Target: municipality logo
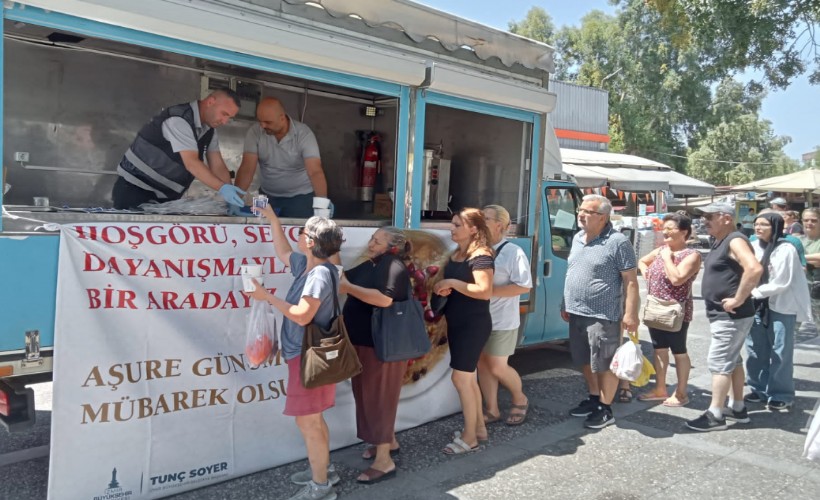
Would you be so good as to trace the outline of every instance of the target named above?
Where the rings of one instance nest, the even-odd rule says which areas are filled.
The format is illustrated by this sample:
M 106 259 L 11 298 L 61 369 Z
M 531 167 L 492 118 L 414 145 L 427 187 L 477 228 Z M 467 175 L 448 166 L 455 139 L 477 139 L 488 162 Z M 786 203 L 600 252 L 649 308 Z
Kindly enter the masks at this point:
M 111 476 L 111 480 L 108 484 L 103 494 L 93 497 L 93 500 L 127 500 L 132 496 L 132 492 L 121 487 L 117 479 L 117 469 L 113 468 Z

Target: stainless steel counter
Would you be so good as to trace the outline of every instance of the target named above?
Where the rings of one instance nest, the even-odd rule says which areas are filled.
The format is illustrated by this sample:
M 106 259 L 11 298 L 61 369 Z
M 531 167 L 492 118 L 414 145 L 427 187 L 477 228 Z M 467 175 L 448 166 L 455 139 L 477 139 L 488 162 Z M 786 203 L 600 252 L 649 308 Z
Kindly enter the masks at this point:
M 0 235 L 11 235 L 20 234 L 41 235 L 54 234 L 47 231 L 35 229 L 49 223 L 63 224 L 97 222 L 126 223 L 155 223 L 186 224 L 190 223 L 203 224 L 261 224 L 266 222 L 257 217 L 239 217 L 215 215 L 168 215 L 133 213 L 89 213 L 80 211 L 56 209 L 45 207 L 34 207 L 12 206 L 7 205 L 2 216 L 2 229 Z M 343 227 L 381 227 L 391 224 L 390 220 L 361 220 L 333 219 L 337 224 Z M 306 219 L 300 218 L 281 218 L 282 225 L 303 225 Z

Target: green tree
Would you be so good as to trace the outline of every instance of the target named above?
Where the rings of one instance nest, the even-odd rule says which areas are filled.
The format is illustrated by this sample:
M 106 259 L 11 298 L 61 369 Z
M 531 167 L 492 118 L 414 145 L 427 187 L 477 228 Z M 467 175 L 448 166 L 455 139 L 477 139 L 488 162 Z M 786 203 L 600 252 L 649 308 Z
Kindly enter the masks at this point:
M 671 39 L 677 47 L 683 49 L 695 48 L 702 56 L 702 65 L 720 73 L 753 68 L 762 71 L 765 83 L 775 87 L 785 88 L 793 78 L 809 70 L 811 83 L 820 83 L 820 39 L 817 31 L 820 26 L 820 0 L 645 0 L 646 4 L 660 14 L 662 23 L 667 30 L 677 35 Z M 622 4 L 630 4 L 632 0 L 617 0 Z
M 555 35 L 554 44 L 560 56 L 556 58 L 556 78 L 584 85 L 603 88 L 609 91 L 610 135 L 617 140 L 610 145 L 612 150 L 638 154 L 671 164 L 682 171 L 684 162 L 670 155 L 685 155 L 689 140 L 696 140 L 702 116 L 710 101 L 709 84 L 714 77 L 703 74 L 697 63 L 698 54 L 677 49 L 660 23 L 660 15 L 643 4 L 643 0 L 634 0 L 613 16 L 594 10 L 583 17 L 580 27 L 564 27 Z
M 552 44 L 555 33 L 555 27 L 551 17 L 542 7 L 533 7 L 528 11 L 524 20 L 520 21 L 510 21 L 508 24 L 508 31 L 543 43 Z
M 744 89 L 743 85 L 728 77 L 722 81 L 716 90 L 707 121 L 710 125 L 703 139 L 696 148 L 689 149 L 687 172 L 694 177 L 716 185 L 735 185 L 762 178 L 790 173 L 798 168 L 798 162 L 787 157 L 783 152 L 783 147 L 791 141 L 788 137 L 775 135 L 769 121 L 760 119 L 759 114 L 760 106 L 765 93 L 755 88 Z

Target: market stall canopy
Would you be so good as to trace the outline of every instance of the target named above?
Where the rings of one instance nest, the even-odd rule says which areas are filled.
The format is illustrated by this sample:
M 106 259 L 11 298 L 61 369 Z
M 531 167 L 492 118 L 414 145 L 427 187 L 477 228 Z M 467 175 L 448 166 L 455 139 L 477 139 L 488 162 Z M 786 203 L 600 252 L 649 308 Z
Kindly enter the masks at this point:
M 650 191 L 665 190 L 681 196 L 708 195 L 714 194 L 714 186 L 677 172 L 667 165 L 648 159 L 632 155 L 561 148 L 561 153 L 564 172 L 574 176 L 580 188 L 600 187 L 608 183 L 614 189 L 628 191 Z
M 372 0 L 233 0 L 242 3 L 263 7 L 287 14 L 311 18 L 320 22 L 360 31 L 372 37 L 376 29 L 387 28 L 396 32 L 395 41 L 401 42 L 404 37 L 418 46 L 431 41 L 437 43 L 452 55 L 466 50 L 483 60 L 498 58 L 507 68 L 519 64 L 526 68 L 554 73 L 553 48 L 543 43 L 459 17 L 415 2 L 404 0 L 381 0 L 377 2 Z
M 771 191 L 796 193 L 815 192 L 820 193 L 820 170 L 811 168 L 784 175 L 757 180 L 752 182 L 740 185 L 734 186 L 733 190 L 740 191 Z

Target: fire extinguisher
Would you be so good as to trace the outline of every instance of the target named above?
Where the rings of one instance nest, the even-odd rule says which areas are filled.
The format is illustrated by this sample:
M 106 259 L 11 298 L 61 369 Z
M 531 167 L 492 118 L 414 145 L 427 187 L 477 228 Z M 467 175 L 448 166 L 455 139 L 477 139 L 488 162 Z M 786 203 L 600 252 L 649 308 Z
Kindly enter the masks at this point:
M 373 201 L 377 177 L 380 170 L 380 159 L 379 146 L 380 136 L 375 133 L 371 133 L 368 138 L 362 157 L 361 186 L 361 201 Z

